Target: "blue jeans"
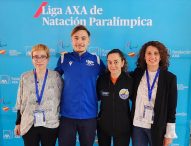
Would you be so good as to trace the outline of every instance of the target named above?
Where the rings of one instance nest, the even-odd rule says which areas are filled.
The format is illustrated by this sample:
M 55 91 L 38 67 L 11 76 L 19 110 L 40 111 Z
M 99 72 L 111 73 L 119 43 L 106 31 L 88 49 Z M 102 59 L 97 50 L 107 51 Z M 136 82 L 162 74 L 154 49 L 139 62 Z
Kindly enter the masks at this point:
M 148 146 L 149 143 L 149 146 L 152 146 L 151 133 L 151 129 L 142 128 L 134 126 L 133 125 L 133 130 L 132 141 L 132 145 L 135 146 Z
M 96 132 L 96 126 L 97 122 L 96 118 L 90 119 L 72 119 L 64 117 L 62 117 L 60 121 L 59 132 L 58 140 L 59 142 L 59 146 L 76 146 L 76 138 L 77 132 L 79 136 L 80 146 L 93 146 L 95 138 Z

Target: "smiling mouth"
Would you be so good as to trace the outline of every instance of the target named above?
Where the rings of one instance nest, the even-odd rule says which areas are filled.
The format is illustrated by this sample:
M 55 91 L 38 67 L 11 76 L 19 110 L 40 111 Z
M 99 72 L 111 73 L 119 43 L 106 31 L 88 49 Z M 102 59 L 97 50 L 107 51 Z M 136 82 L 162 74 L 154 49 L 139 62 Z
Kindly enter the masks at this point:
M 149 60 L 149 62 L 153 63 L 157 61 L 155 60 Z
M 37 66 L 42 66 L 44 64 L 37 64 Z
M 77 45 L 78 48 L 82 48 L 86 45 Z

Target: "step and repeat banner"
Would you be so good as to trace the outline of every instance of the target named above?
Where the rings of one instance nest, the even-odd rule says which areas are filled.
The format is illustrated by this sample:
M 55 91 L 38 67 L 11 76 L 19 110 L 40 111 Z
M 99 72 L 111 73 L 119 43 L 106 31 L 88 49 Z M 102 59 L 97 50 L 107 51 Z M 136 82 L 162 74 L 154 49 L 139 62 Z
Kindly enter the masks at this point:
M 61 51 L 72 51 L 70 36 L 70 32 L 76 25 L 81 24 L 86 25 L 91 33 L 91 42 L 88 49 L 92 53 L 99 55 L 105 61 L 107 52 L 114 48 L 119 48 L 124 52 L 128 61 L 129 70 L 134 70 L 138 52 L 145 42 L 153 40 L 157 40 L 162 42 L 168 47 L 170 54 L 170 71 L 177 75 L 178 98 L 178 102 L 176 118 L 177 118 L 176 130 L 178 138 L 174 140 L 172 146 L 189 146 L 191 107 L 191 28 L 190 30 L 191 22 L 191 1 L 187 0 L 162 0 L 158 1 L 146 0 L 117 0 L 113 1 L 109 0 L 60 0 L 44 1 L 4 0 L 0 0 L 0 146 L 19 146 L 23 145 L 22 138 L 14 135 L 14 130 L 16 115 L 15 104 L 18 86 L 21 73 L 34 69 L 33 68 L 30 55 L 30 51 L 33 45 L 40 43 L 46 44 L 50 48 L 51 54 L 51 58 L 49 62 L 49 68 L 54 69 Z M 94 144 L 97 146 L 97 139 Z M 76 145 L 79 145 L 78 140 Z

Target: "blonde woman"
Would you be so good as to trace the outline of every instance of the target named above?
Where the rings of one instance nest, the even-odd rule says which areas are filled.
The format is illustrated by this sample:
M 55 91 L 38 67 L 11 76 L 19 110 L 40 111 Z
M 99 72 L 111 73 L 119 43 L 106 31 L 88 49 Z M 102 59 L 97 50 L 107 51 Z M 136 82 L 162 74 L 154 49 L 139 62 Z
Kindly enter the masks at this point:
M 20 83 L 18 93 L 16 104 L 17 112 L 17 119 L 15 129 L 15 135 L 21 135 L 24 141 L 24 146 L 39 146 L 41 142 L 41 146 L 55 146 L 56 140 L 58 135 L 59 117 L 59 107 L 61 94 L 62 84 L 62 80 L 59 74 L 55 71 L 47 69 L 47 65 L 49 60 L 50 55 L 48 47 L 42 44 L 38 44 L 32 48 L 31 54 L 32 58 L 32 62 L 34 66 L 34 69 L 21 75 Z

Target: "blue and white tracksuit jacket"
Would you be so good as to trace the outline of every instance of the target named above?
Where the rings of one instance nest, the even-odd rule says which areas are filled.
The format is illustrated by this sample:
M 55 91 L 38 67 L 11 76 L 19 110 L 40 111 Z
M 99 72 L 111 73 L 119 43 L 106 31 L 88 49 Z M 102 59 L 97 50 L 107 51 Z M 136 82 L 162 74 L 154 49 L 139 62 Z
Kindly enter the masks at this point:
M 80 56 L 77 52 L 72 52 L 61 56 L 58 61 L 57 66 L 55 70 L 59 72 L 63 76 L 64 80 L 64 86 L 62 92 L 61 102 L 60 107 L 60 113 L 62 117 L 65 117 L 75 119 L 88 119 L 97 117 L 98 99 L 97 100 L 96 87 L 96 82 L 99 75 L 105 70 L 105 66 L 98 56 L 90 54 L 91 53 L 86 52 Z

